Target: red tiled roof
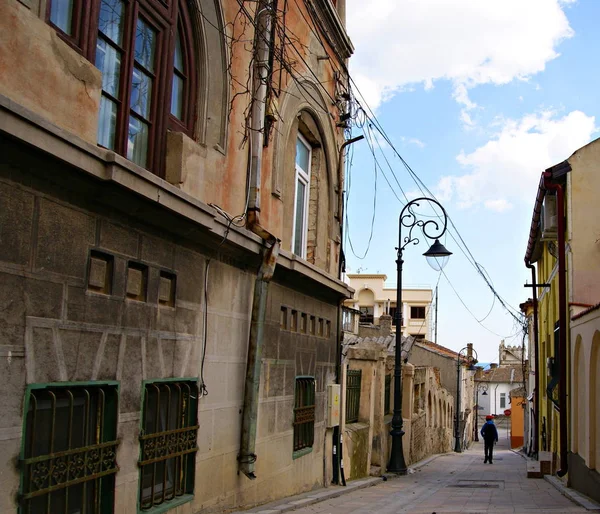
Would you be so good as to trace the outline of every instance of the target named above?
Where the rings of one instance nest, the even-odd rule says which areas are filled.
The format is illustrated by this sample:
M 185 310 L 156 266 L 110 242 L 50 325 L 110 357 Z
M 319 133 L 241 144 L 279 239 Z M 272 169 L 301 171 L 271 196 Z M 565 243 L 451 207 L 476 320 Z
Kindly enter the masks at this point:
M 571 320 L 575 320 L 580 318 L 591 312 L 592 312 L 600 308 L 600 303 L 597 304 L 592 306 L 591 306 L 584 310 L 572 316 Z
M 518 383 L 523 382 L 523 371 L 520 365 L 514 366 L 501 366 L 484 371 L 482 377 L 475 379 L 479 382 L 490 382 L 513 383 Z
M 444 356 L 449 357 L 456 360 L 458 356 L 458 352 L 445 347 L 430 341 L 424 340 L 418 340 L 415 344 L 427 350 L 429 350 Z M 466 357 L 464 353 L 461 356 L 465 362 L 466 361 Z

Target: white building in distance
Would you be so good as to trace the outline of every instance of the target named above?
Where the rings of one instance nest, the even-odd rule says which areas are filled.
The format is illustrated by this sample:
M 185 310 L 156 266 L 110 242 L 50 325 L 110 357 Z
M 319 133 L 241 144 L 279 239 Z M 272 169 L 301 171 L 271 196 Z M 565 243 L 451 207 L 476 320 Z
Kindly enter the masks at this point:
M 393 287 L 386 287 L 387 274 L 346 274 L 347 282 L 354 291 L 353 298 L 345 301 L 344 306 L 360 310 L 360 323 L 379 325 L 379 316 L 388 313 L 392 316 L 392 324 L 395 331 L 396 319 L 396 295 L 397 289 Z M 403 312 L 402 335 L 431 340 L 431 311 L 433 292 L 431 288 L 408 288 L 402 290 Z

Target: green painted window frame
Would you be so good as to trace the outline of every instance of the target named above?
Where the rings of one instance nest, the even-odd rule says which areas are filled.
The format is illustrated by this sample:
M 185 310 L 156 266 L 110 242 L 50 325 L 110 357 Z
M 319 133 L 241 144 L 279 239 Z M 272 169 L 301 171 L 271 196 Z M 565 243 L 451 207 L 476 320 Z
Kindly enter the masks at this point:
M 139 476 L 137 510 L 139 514 L 159 514 L 193 500 L 195 483 L 195 459 L 198 448 L 197 444 L 198 424 L 199 383 L 197 378 L 191 377 L 178 377 L 166 379 L 146 380 L 142 382 L 139 447 Z M 145 441 L 152 439 L 153 434 L 162 434 L 166 432 L 146 431 L 149 386 L 167 386 L 184 383 L 192 387 L 188 396 L 189 404 L 186 411 L 189 416 L 186 421 L 187 426 L 176 428 L 174 432 L 166 436 L 176 437 L 179 450 L 186 444 L 185 454 L 170 458 L 158 457 L 154 459 L 148 459 L 148 452 L 144 452 Z M 183 473 L 183 493 L 178 495 L 173 484 L 173 494 L 172 498 L 166 498 L 164 494 L 161 502 L 148 506 L 143 506 L 144 474 L 144 467 L 149 466 L 158 467 L 163 464 L 163 492 L 165 488 L 167 469 L 167 461 L 175 459 L 173 466 L 175 470 L 179 467 L 179 473 Z M 156 462 L 143 464 L 149 460 L 156 460 Z M 180 459 L 180 465 L 176 459 Z M 157 471 L 153 471 L 154 476 Z M 186 440 L 177 437 L 182 437 Z
M 117 437 L 119 391 L 120 387 L 118 381 L 87 381 L 83 382 L 59 382 L 30 384 L 26 387 L 24 401 L 21 446 L 19 460 L 20 477 L 18 514 L 30 514 L 31 510 L 25 508 L 26 496 L 37 491 L 25 492 L 28 486 L 25 474 L 28 468 L 28 460 L 34 459 L 30 472 L 30 481 L 33 471 L 33 465 L 39 462 L 41 466 L 45 461 L 52 460 L 55 467 L 57 462 L 67 469 L 67 481 L 73 465 L 76 461 L 78 448 L 90 448 L 90 446 L 74 446 L 64 451 L 30 456 L 33 434 L 28 433 L 30 417 L 30 408 L 35 400 L 34 392 L 48 390 L 54 392 L 78 389 L 89 389 L 94 388 L 105 393 L 104 408 L 100 431 L 101 439 L 91 446 L 96 451 L 100 449 L 100 456 L 107 456 L 109 451 L 112 459 L 109 470 L 108 465 L 102 462 L 102 458 L 97 462 L 100 476 L 86 480 L 71 478 L 77 482 L 54 490 L 67 490 L 81 483 L 99 481 L 93 486 L 99 488 L 97 495 L 99 501 L 98 508 L 94 514 L 109 514 L 114 512 L 115 488 L 115 478 L 119 468 L 116 459 L 116 450 L 120 442 Z M 72 416 L 69 422 L 71 433 L 74 425 Z M 84 451 L 84 459 L 90 457 L 91 452 Z M 73 396 L 71 392 L 71 408 L 75 407 Z M 96 417 L 96 433 L 98 438 L 98 421 Z M 39 496 L 52 495 L 54 491 Z M 71 435 L 67 444 L 71 446 Z M 53 406 L 56 412 L 56 399 Z M 50 431 L 54 430 L 54 422 Z M 54 434 L 59 438 L 62 434 Z M 108 399 L 105 392 L 109 392 Z M 47 509 L 52 507 L 51 502 Z

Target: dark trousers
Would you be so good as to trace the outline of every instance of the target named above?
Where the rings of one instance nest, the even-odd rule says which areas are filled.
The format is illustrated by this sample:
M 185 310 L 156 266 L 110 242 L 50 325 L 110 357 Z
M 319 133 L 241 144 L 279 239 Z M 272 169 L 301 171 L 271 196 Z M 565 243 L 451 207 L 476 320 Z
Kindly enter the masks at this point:
M 485 461 L 489 461 L 492 462 L 493 460 L 493 450 L 495 441 L 494 440 L 490 440 L 484 439 L 484 451 Z

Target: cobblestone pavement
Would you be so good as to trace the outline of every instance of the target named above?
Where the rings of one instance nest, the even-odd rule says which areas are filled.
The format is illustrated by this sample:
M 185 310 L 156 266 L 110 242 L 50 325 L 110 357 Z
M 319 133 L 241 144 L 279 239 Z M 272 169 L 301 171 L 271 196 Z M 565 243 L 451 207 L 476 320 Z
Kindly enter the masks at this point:
M 361 514 L 365 513 L 384 514 L 409 513 L 419 514 L 464 513 L 564 513 L 587 512 L 585 508 L 576 505 L 543 479 L 526 479 L 526 461 L 519 455 L 509 450 L 506 442 L 502 441 L 496 448 L 493 464 L 483 464 L 483 443 L 475 443 L 465 453 L 441 455 L 408 475 L 391 479 L 369 488 L 354 491 L 341 496 L 295 510 L 296 514 Z

